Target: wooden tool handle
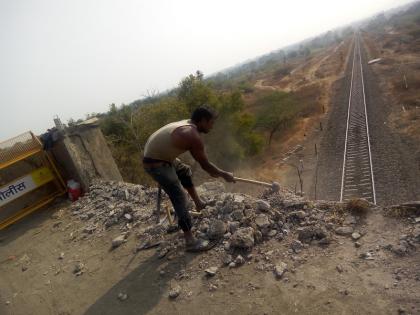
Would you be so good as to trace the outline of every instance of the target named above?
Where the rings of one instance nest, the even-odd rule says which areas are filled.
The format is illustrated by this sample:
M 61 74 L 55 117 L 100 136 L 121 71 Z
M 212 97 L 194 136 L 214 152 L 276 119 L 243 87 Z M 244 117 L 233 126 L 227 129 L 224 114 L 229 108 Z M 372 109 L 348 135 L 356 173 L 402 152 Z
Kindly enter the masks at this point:
M 272 184 L 265 182 L 264 182 L 248 179 L 236 177 L 234 177 L 235 181 L 248 183 L 253 184 L 265 186 L 270 187 L 272 187 Z

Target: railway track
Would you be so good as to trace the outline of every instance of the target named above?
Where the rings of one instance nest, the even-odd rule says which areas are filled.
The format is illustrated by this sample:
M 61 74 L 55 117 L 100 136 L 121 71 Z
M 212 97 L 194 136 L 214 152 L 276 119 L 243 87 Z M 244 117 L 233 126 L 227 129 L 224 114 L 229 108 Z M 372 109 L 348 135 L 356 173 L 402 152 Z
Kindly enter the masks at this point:
M 354 45 L 352 73 L 348 106 L 344 152 L 342 174 L 340 201 L 350 200 L 354 198 L 363 198 L 376 204 L 376 196 L 369 133 L 369 131 L 363 75 L 363 69 L 360 48 L 360 35 L 355 34 Z

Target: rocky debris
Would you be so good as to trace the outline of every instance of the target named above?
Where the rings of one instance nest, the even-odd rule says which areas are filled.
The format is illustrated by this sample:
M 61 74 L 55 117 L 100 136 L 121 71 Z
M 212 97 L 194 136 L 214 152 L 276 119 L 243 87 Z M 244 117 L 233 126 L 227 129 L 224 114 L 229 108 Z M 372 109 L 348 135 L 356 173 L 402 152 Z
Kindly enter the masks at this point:
M 211 255 L 215 257 L 220 264 L 232 268 L 248 263 L 256 263 L 256 269 L 268 271 L 277 270 L 276 274 L 283 274 L 286 267 L 280 264 L 275 268 L 274 260 L 282 255 L 293 260 L 296 265 L 306 261 L 299 254 L 308 246 L 327 245 L 336 238 L 333 234 L 351 236 L 356 241 L 362 236 L 362 232 L 353 230 L 360 215 L 346 213 L 345 204 L 331 201 L 308 201 L 283 189 L 277 193 L 266 191 L 258 198 L 236 193 L 226 193 L 223 183 L 211 182 L 196 188 L 200 195 L 206 202 L 207 206 L 201 210 L 200 215 L 192 218 L 194 235 L 206 241 L 220 240 L 211 251 Z M 113 249 L 126 242 L 128 234 L 133 232 L 137 240 L 136 251 L 157 247 L 156 257 L 170 260 L 177 256 L 179 252 L 184 250 L 184 241 L 173 234 L 169 238 L 166 224 L 156 224 L 155 215 L 157 190 L 138 185 L 110 182 L 96 182 L 91 186 L 90 193 L 71 205 L 72 213 L 84 221 L 85 238 L 104 234 L 107 229 L 118 230 L 120 235 L 112 241 Z M 416 242 L 420 242 L 420 226 L 413 223 L 413 228 L 405 233 L 408 237 L 399 242 L 409 248 Z M 260 251 L 266 242 L 284 242 L 287 249 L 283 252 Z M 212 271 L 210 263 L 200 265 L 200 270 L 209 276 L 216 273 Z M 169 201 L 164 193 L 162 202 L 170 205 Z M 369 253 L 361 258 L 371 259 L 374 253 Z M 80 230 L 73 234 L 80 236 Z M 356 248 L 361 243 L 355 242 Z
M 369 252 L 362 253 L 358 256 L 361 258 L 367 260 L 374 260 L 373 252 L 371 251 L 367 251 Z
M 178 285 L 174 285 L 170 290 L 168 295 L 170 299 L 175 299 L 180 295 L 181 291 L 181 287 Z
M 80 262 L 79 262 L 77 263 L 76 263 L 73 269 L 73 274 L 76 274 L 74 275 L 79 276 L 83 274 L 84 270 L 84 264 Z
M 244 264 L 245 263 L 245 259 L 240 255 L 238 255 L 235 259 L 234 264 L 235 262 L 235 266 L 239 266 Z
M 293 240 L 291 244 L 291 246 L 292 250 L 296 253 L 300 252 L 300 251 L 303 247 L 303 245 L 301 241 L 297 240 Z
M 147 188 L 143 186 L 122 182 L 102 181 L 98 180 L 93 182 L 89 189 L 89 193 L 86 194 L 76 202 L 71 205 L 70 209 L 73 215 L 77 216 L 80 220 L 88 222 L 82 232 L 88 235 L 99 233 L 105 229 L 118 224 L 122 231 L 130 230 L 137 222 L 153 222 L 153 214 L 156 204 L 157 188 Z
M 344 270 L 342 266 L 341 265 L 337 265 L 336 268 L 336 270 L 340 273 L 342 273 Z
M 278 263 L 280 264 L 275 265 L 274 269 L 274 273 L 277 279 L 281 279 L 286 271 L 287 271 L 287 264 L 283 262 Z
M 254 245 L 255 240 L 254 239 L 254 230 L 251 226 L 246 228 L 241 228 L 236 231 L 231 237 L 230 246 L 234 248 L 252 248 Z
M 65 256 L 64 252 L 61 252 L 58 258 L 59 260 L 63 260 L 64 258 L 64 254 Z
M 256 209 L 263 212 L 268 212 L 270 209 L 271 208 L 270 203 L 267 202 L 267 201 L 260 199 L 258 200 L 256 200 Z
M 233 260 L 233 259 L 232 255 L 225 253 L 227 254 L 223 255 L 222 259 L 222 263 L 225 265 L 229 265 Z
M 362 235 L 358 232 L 353 232 L 352 235 L 351 234 L 353 240 L 358 240 L 361 236 Z
M 219 220 L 212 220 L 209 225 L 208 232 L 207 234 L 209 239 L 217 239 L 222 238 L 226 231 L 226 225 L 223 221 Z
M 126 241 L 126 235 L 119 235 L 119 236 L 113 239 L 112 242 L 112 248 L 114 248 L 114 249 L 118 247 Z
M 338 235 L 345 236 L 351 235 L 352 234 L 354 230 L 353 227 L 345 226 L 343 227 L 339 227 L 335 229 L 335 233 Z
M 216 274 L 218 270 L 218 268 L 216 267 L 211 267 L 205 270 L 205 272 L 206 276 L 210 277 L 214 277 Z
M 117 297 L 119 299 L 117 300 L 124 301 L 128 298 L 128 295 L 125 293 L 120 292 Z
M 317 241 L 323 240 L 327 240 L 328 236 L 328 234 L 325 229 L 320 227 L 314 226 L 311 226 L 307 227 L 297 228 L 298 235 L 298 239 L 302 242 L 307 243 L 309 243 L 314 240 L 319 240 Z
M 268 228 L 270 226 L 270 222 L 267 216 L 268 215 L 262 214 L 258 214 L 255 219 L 255 223 L 260 230 Z

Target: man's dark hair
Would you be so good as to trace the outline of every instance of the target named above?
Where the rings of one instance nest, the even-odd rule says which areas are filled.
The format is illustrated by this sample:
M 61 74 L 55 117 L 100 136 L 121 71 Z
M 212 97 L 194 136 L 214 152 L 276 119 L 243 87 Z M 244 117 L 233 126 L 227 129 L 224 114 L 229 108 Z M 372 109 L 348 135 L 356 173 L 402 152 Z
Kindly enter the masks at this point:
M 198 123 L 199 122 L 203 119 L 204 119 L 207 121 L 211 120 L 209 119 L 214 119 L 218 116 L 215 110 L 211 108 L 206 105 L 198 107 L 194 110 L 191 116 L 191 120 Z

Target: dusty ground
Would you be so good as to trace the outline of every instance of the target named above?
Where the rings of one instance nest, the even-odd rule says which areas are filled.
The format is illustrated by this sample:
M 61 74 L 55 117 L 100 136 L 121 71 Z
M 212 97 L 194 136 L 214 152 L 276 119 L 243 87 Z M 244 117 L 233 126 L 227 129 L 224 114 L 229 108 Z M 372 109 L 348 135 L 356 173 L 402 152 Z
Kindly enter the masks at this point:
M 298 253 L 291 253 L 288 240 L 279 241 L 271 240 L 254 249 L 252 258 L 244 265 L 236 268 L 223 267 L 212 251 L 202 254 L 185 254 L 181 246 L 177 252 L 159 259 L 155 248 L 133 254 L 136 243 L 135 235 L 130 235 L 127 242 L 114 250 L 110 251 L 110 241 L 122 232 L 117 228 L 112 228 L 99 235 L 70 235 L 82 229 L 85 223 L 71 215 L 65 202 L 52 208 L 35 213 L 17 224 L 1 232 L 0 271 L 0 314 L 230 314 L 420 314 L 420 300 L 418 296 L 420 285 L 419 251 L 412 250 L 404 256 L 399 256 L 386 249 L 388 244 L 395 244 L 412 230 L 415 225 L 411 219 L 397 219 L 384 217 L 381 209 L 372 209 L 366 218 L 356 224 L 355 229 L 363 235 L 359 242 L 361 246 L 357 248 L 349 236 L 334 236 L 330 245 L 325 247 L 316 245 L 306 246 Z M 262 256 L 273 262 L 282 261 L 288 264 L 288 270 L 279 281 L 271 271 L 259 271 L 258 264 Z M 181 286 L 181 294 L 174 300 L 168 299 L 168 291 L 175 282 Z M 207 278 L 203 271 L 210 266 L 218 266 L 219 270 L 214 278 Z M 82 263 L 84 272 L 78 276 L 73 272 L 76 263 Z M 372 252 L 372 260 L 363 259 L 360 254 Z M 117 298 L 120 293 L 127 294 L 127 299 L 122 301 Z M 171 234 L 169 238 L 179 238 L 181 234 Z

